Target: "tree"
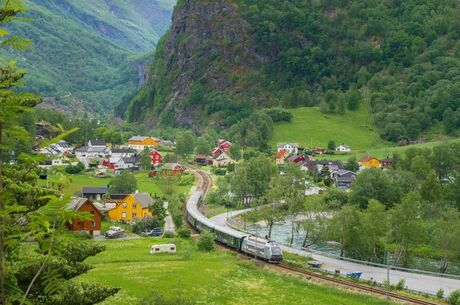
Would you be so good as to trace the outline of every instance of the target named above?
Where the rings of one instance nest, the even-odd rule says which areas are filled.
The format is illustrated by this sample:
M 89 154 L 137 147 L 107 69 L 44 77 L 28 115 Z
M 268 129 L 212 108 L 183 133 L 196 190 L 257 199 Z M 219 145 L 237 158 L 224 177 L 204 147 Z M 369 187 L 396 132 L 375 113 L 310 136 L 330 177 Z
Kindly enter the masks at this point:
M 230 149 L 229 153 L 231 158 L 237 161 L 241 159 L 242 158 L 241 154 L 242 155 L 241 147 L 237 144 L 233 144 L 230 148 Z
M 447 271 L 449 264 L 453 257 L 460 255 L 460 212 L 455 209 L 451 209 L 442 213 L 440 218 L 436 220 L 435 225 L 432 243 L 433 245 L 437 249 L 441 250 L 442 256 L 441 254 L 440 271 L 441 273 L 445 273 Z
M 345 168 L 350 171 L 355 172 L 357 172 L 359 169 L 359 164 L 356 159 L 356 157 L 350 157 L 345 165 Z
M 139 162 L 140 160 L 140 165 L 141 169 L 146 170 L 151 170 L 152 168 L 152 157 L 150 151 L 151 150 L 147 147 L 145 147 L 143 151 L 140 153 L 140 157 Z
M 391 211 L 391 224 L 390 235 L 391 237 L 390 242 L 394 243 L 395 246 L 393 256 L 395 265 L 398 265 L 401 260 L 404 267 L 408 267 L 412 248 L 415 245 L 419 242 L 423 236 L 423 228 L 421 220 L 421 211 L 422 213 L 421 204 L 421 199 L 419 194 L 413 192 L 406 195 L 400 204 L 396 205 Z
M 359 91 L 355 88 L 351 88 L 346 94 L 347 102 L 347 106 L 348 110 L 352 111 L 356 111 L 359 108 L 361 99 L 361 95 Z
M 214 236 L 211 232 L 204 232 L 202 233 L 201 233 L 197 243 L 198 247 L 199 250 L 205 252 L 210 252 L 214 250 L 215 249 Z
M 367 256 L 367 261 L 372 261 L 372 259 L 378 259 L 382 257 L 384 246 L 384 238 L 386 234 L 388 227 L 387 214 L 386 216 L 385 206 L 379 202 L 375 200 L 370 200 L 369 205 L 367 209 L 363 211 L 361 219 L 362 219 L 362 232 L 365 232 L 362 237 L 366 246 Z
M 431 168 L 424 156 L 420 155 L 418 155 L 413 158 L 411 162 L 410 171 L 413 172 L 420 181 L 424 180 L 431 172 Z
M 437 174 L 439 180 L 443 183 L 451 178 L 452 174 L 456 167 L 456 159 L 454 151 L 456 149 L 452 149 L 447 145 L 443 145 L 434 147 L 430 162 L 433 169 Z
M 424 214 L 429 217 L 433 217 L 437 216 L 441 212 L 443 199 L 443 194 L 441 186 L 435 174 L 432 171 L 428 176 L 422 183 L 420 187 L 420 195 L 423 200 L 424 204 Z
M 298 223 L 302 228 L 304 232 L 304 237 L 302 245 L 305 249 L 315 244 L 324 239 L 326 231 L 327 216 L 325 215 L 324 210 L 321 199 L 317 198 L 312 199 L 307 201 L 302 212 L 302 213 L 306 218 Z
M 176 137 L 176 153 L 181 156 L 184 156 L 188 154 L 192 154 L 193 153 L 195 149 L 195 145 L 196 137 L 192 131 L 188 130 L 189 131 L 179 132 Z
M 198 138 L 196 146 L 196 153 L 202 155 L 208 155 L 211 153 L 212 149 L 212 148 L 207 138 L 202 136 Z
M 115 176 L 111 179 L 109 183 L 110 189 L 110 193 L 113 194 L 127 194 L 134 193 L 137 189 L 137 181 L 134 175 L 128 171 L 124 170 L 126 171 L 122 171 L 120 175 Z
M 328 142 L 328 151 L 335 151 L 336 147 L 336 145 L 335 141 L 331 140 Z

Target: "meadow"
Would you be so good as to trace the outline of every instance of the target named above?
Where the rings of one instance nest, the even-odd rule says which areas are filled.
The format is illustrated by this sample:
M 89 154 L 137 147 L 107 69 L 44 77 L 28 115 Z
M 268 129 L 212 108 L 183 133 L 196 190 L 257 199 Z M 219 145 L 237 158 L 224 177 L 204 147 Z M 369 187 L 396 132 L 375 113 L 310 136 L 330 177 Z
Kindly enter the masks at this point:
M 441 138 L 436 134 L 429 134 L 428 136 L 433 139 L 425 143 L 402 146 L 397 146 L 392 143 L 382 141 L 379 137 L 377 132 L 373 129 L 370 117 L 363 104 L 358 111 L 353 112 L 347 111 L 344 115 L 336 114 L 325 114 L 321 112 L 318 107 L 303 107 L 289 110 L 293 115 L 292 122 L 275 123 L 274 128 L 274 134 L 271 143 L 274 148 L 277 143 L 283 143 L 292 142 L 297 143 L 301 146 L 326 148 L 330 140 L 334 141 L 336 145 L 345 144 L 349 145 L 352 149 L 352 153 L 318 156 L 318 159 L 347 160 L 352 156 L 359 159 L 364 155 L 372 155 L 378 158 L 392 157 L 393 152 L 403 153 L 410 148 L 431 148 L 437 145 L 448 143 L 460 143 L 460 138 L 453 139 L 446 137 Z
M 306 304 L 324 305 L 335 304 L 345 304 L 349 305 L 358 304 L 393 304 L 387 301 L 326 286 L 295 277 L 281 274 L 263 268 L 251 261 L 240 260 L 234 252 L 220 250 L 209 253 L 203 253 L 198 251 L 194 241 L 176 239 L 172 240 L 146 238 L 135 240 L 119 240 L 103 241 L 107 247 L 106 251 L 86 260 L 95 267 L 87 273 L 77 278 L 77 280 L 111 286 L 117 286 L 122 289 L 114 296 L 104 301 L 101 305 L 115 305 L 130 304 L 134 305 L 142 298 L 153 293 L 159 293 L 169 296 L 180 293 L 194 298 L 198 304 L 249 304 L 253 305 L 264 304 L 293 304 L 297 305 Z M 149 250 L 151 245 L 160 243 L 175 243 L 179 252 L 175 254 L 166 254 L 150 255 Z

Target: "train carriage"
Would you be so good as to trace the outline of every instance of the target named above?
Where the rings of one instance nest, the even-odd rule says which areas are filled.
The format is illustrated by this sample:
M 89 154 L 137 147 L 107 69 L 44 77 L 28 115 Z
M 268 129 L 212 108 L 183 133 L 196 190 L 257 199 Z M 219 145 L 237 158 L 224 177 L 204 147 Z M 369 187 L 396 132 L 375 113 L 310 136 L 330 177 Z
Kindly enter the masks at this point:
M 214 228 L 214 232 L 216 240 L 223 244 L 229 246 L 238 250 L 241 250 L 241 246 L 244 238 L 248 236 L 247 234 L 244 234 L 234 230 L 228 229 L 224 227 L 217 225 Z

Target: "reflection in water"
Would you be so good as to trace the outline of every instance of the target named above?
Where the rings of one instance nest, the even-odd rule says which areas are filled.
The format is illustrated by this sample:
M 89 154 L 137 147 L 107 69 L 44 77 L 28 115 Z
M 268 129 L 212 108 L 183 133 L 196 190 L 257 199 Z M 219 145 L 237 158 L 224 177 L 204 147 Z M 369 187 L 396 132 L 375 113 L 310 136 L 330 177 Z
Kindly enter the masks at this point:
M 280 243 L 288 244 L 290 240 L 291 228 L 291 223 L 288 219 L 284 222 L 280 222 L 273 225 L 271 239 Z M 438 260 L 416 257 L 412 259 L 410 268 L 424 270 L 434 272 L 439 272 L 440 264 Z M 340 248 L 338 243 L 334 242 L 320 242 L 310 246 L 309 249 L 338 256 L 340 253 Z M 245 230 L 259 236 L 264 237 L 268 234 L 268 227 L 259 223 L 255 224 L 248 224 Z M 295 231 L 293 245 L 297 247 L 302 247 L 305 233 L 301 227 L 299 230 Z M 460 262 L 451 262 L 449 266 L 448 273 L 460 275 Z

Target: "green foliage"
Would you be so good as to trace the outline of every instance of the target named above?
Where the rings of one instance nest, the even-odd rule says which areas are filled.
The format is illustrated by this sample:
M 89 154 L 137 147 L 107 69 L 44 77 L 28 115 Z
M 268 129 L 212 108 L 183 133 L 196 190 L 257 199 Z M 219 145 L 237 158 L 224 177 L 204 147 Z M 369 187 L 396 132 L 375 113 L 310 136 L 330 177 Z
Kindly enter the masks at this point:
M 455 290 L 449 295 L 448 299 L 448 303 L 451 305 L 459 305 L 460 303 L 460 290 Z
M 204 232 L 200 234 L 197 245 L 199 250 L 203 252 L 209 252 L 214 251 L 215 247 L 214 236 L 211 232 Z
M 192 154 L 194 152 L 196 144 L 196 137 L 194 133 L 190 130 L 188 130 L 183 132 L 179 132 L 176 136 L 176 154 L 180 156 L 184 156 L 188 154 Z
M 171 297 L 166 297 L 160 293 L 156 292 L 153 292 L 148 296 L 141 300 L 138 305 L 193 305 L 198 304 L 191 298 L 183 295 L 179 293 Z
M 110 188 L 110 192 L 113 194 L 127 194 L 134 193 L 137 189 L 137 181 L 135 176 L 127 170 L 123 170 L 120 174 L 115 176 L 110 180 L 109 184 Z
M 78 174 L 85 170 L 85 169 L 84 165 L 80 162 L 79 162 L 75 165 L 69 165 L 65 167 L 65 172 L 69 174 Z
M 442 300 L 444 297 L 444 293 L 445 293 L 443 289 L 439 289 L 436 293 L 436 295 L 437 299 Z
M 177 232 L 178 236 L 182 238 L 187 239 L 191 237 L 192 231 L 192 230 L 186 227 L 182 227 L 177 230 Z
M 264 112 L 271 118 L 273 122 L 289 122 L 291 121 L 293 116 L 292 113 L 284 109 L 276 107 L 277 108 L 270 108 L 264 109 Z
M 153 215 L 152 217 L 147 217 L 137 221 L 132 227 L 132 232 L 138 234 L 143 232 L 147 232 L 150 230 L 154 228 L 163 227 L 164 223 L 164 217 L 162 218 L 157 215 Z
M 175 233 L 171 231 L 165 231 L 163 235 L 164 238 L 172 238 L 176 237 L 176 233 Z

